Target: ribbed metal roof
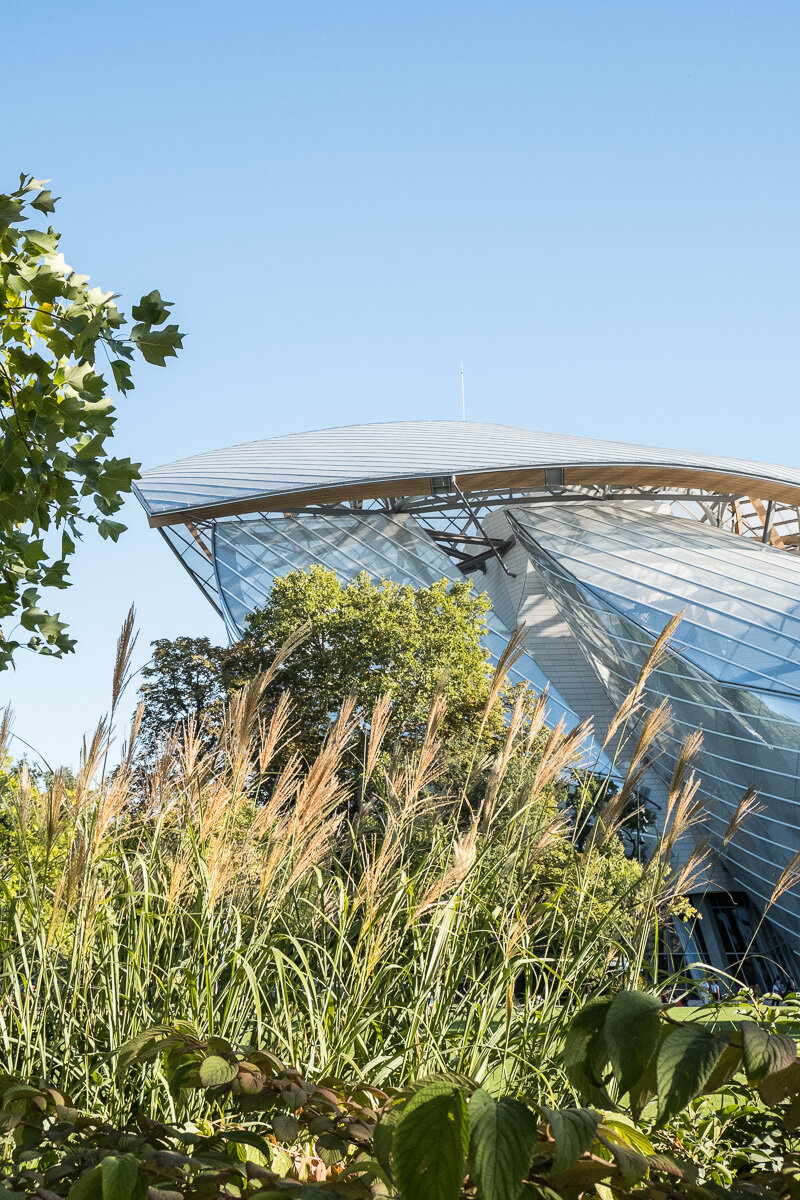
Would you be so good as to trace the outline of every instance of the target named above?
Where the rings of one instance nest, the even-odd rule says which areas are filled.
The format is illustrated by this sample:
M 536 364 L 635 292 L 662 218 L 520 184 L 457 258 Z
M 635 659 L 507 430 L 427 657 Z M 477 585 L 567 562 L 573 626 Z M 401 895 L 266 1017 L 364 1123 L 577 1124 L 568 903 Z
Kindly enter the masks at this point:
M 677 472 L 727 476 L 769 484 L 776 495 L 783 487 L 792 503 L 800 496 L 800 471 L 785 467 L 701 454 L 481 423 L 437 421 L 408 421 L 349 426 L 277 437 L 209 452 L 145 471 L 135 489 L 155 524 L 161 515 L 219 506 L 220 515 L 233 503 L 341 487 L 341 498 L 346 499 L 348 486 L 422 480 L 437 476 L 460 476 L 551 467 L 642 468 L 670 468 L 675 482 Z

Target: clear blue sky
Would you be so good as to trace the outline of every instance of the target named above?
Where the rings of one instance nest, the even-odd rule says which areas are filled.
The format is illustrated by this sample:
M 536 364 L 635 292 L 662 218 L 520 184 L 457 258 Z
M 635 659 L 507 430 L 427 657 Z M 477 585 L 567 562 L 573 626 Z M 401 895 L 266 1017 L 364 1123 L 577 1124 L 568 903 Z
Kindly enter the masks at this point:
M 334 424 L 402 418 L 457 418 L 460 414 L 459 362 L 464 359 L 468 418 L 800 464 L 799 367 L 800 4 L 795 0 L 516 0 L 270 0 L 112 4 L 40 0 L 4 23 L 4 58 L 13 65 L 15 106 L 5 103 L 0 158 L 7 185 L 23 170 L 52 179 L 66 260 L 129 302 L 151 287 L 160 287 L 187 333 L 184 354 L 164 371 L 142 366 L 134 395 L 121 404 L 115 451 L 152 465 L 227 444 Z M 223 638 L 222 626 L 132 501 L 125 512 L 131 529 L 117 545 L 84 543 L 73 566 L 73 590 L 55 596 L 79 641 L 77 654 L 60 662 L 22 655 L 0 690 L 17 711 L 16 730 L 52 761 L 76 762 L 80 739 L 107 706 L 113 644 L 127 606 L 136 603 L 141 631 L 138 664 L 152 638 L 187 633 Z

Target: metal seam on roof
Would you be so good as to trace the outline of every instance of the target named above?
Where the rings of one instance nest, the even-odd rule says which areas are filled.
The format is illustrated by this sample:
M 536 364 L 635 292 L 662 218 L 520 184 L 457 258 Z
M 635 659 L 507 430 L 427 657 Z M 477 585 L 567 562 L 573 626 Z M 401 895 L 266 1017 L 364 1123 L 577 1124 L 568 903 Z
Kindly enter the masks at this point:
M 737 459 L 488 424 L 460 422 L 416 421 L 361 425 L 282 436 L 208 452 L 144 471 L 135 489 L 149 514 L 176 512 L 190 508 L 325 487 L 370 484 L 444 474 L 480 473 L 484 471 L 537 469 L 547 466 L 585 467 L 622 466 L 683 468 L 743 476 L 800 488 L 800 470 Z

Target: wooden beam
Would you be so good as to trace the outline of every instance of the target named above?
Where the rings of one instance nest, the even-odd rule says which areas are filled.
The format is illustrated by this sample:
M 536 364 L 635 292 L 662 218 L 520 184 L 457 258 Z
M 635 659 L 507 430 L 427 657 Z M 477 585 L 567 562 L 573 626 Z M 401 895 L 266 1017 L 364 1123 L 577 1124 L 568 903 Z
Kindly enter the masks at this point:
M 263 512 L 281 512 L 288 508 L 353 500 L 432 496 L 431 475 L 364 482 L 341 483 L 271 494 L 257 494 L 234 500 L 203 504 L 149 515 L 151 527 L 161 527 L 214 518 Z M 675 487 L 746 496 L 753 490 L 754 477 L 710 469 L 658 464 L 602 464 L 564 467 L 564 485 L 596 486 Z M 545 485 L 545 467 L 516 467 L 466 473 L 453 477 L 463 493 L 480 490 L 544 489 Z M 793 505 L 800 504 L 800 486 L 766 479 L 758 481 L 758 495 L 763 500 L 774 500 Z
M 767 518 L 767 510 L 761 499 L 752 496 L 748 496 L 749 503 L 751 504 L 761 524 L 762 531 L 766 530 Z M 771 545 L 780 548 L 785 548 L 785 541 L 779 536 L 774 528 L 770 527 L 768 536 Z

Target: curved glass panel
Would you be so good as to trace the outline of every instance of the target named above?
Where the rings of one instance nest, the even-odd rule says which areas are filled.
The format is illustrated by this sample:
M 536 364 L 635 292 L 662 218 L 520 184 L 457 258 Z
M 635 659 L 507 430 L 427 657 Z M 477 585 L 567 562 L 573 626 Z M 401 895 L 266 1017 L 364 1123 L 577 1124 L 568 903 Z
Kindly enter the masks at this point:
M 451 561 L 409 515 L 372 512 L 355 512 L 341 516 L 306 514 L 301 516 L 265 517 L 215 522 L 214 555 L 219 591 L 231 636 L 241 637 L 248 613 L 265 602 L 274 578 L 295 569 L 321 564 L 348 580 L 365 571 L 375 580 L 388 579 L 398 583 L 426 587 L 444 578 L 464 580 Z M 551 727 L 563 721 L 567 731 L 579 725 L 579 719 L 530 656 L 523 655 L 509 674 L 512 683 L 527 682 L 537 694 L 547 689 L 546 720 Z M 495 662 L 507 643 L 509 632 L 491 609 L 487 614 L 486 647 Z M 584 764 L 604 773 L 611 771 L 611 763 L 591 739 L 586 740 Z
M 800 648 L 790 635 L 797 627 L 792 597 L 800 604 L 800 564 L 785 554 L 679 519 L 620 512 L 620 506 L 576 506 L 513 510 L 508 520 L 615 703 L 619 704 L 636 681 L 655 639 L 671 615 L 685 609 L 684 619 L 659 667 L 649 677 L 645 695 L 651 704 L 669 700 L 673 726 L 653 767 L 669 780 L 686 737 L 697 728 L 704 734 L 698 769 L 708 801 L 708 830 L 736 880 L 763 904 L 768 902 L 778 875 L 800 848 L 800 693 L 787 690 L 790 683 L 800 683 Z M 797 952 L 800 897 L 796 890 L 781 897 L 770 911 L 770 919 L 783 928 Z M 727 826 L 745 790 L 755 787 L 766 810 L 741 828 L 723 848 Z

